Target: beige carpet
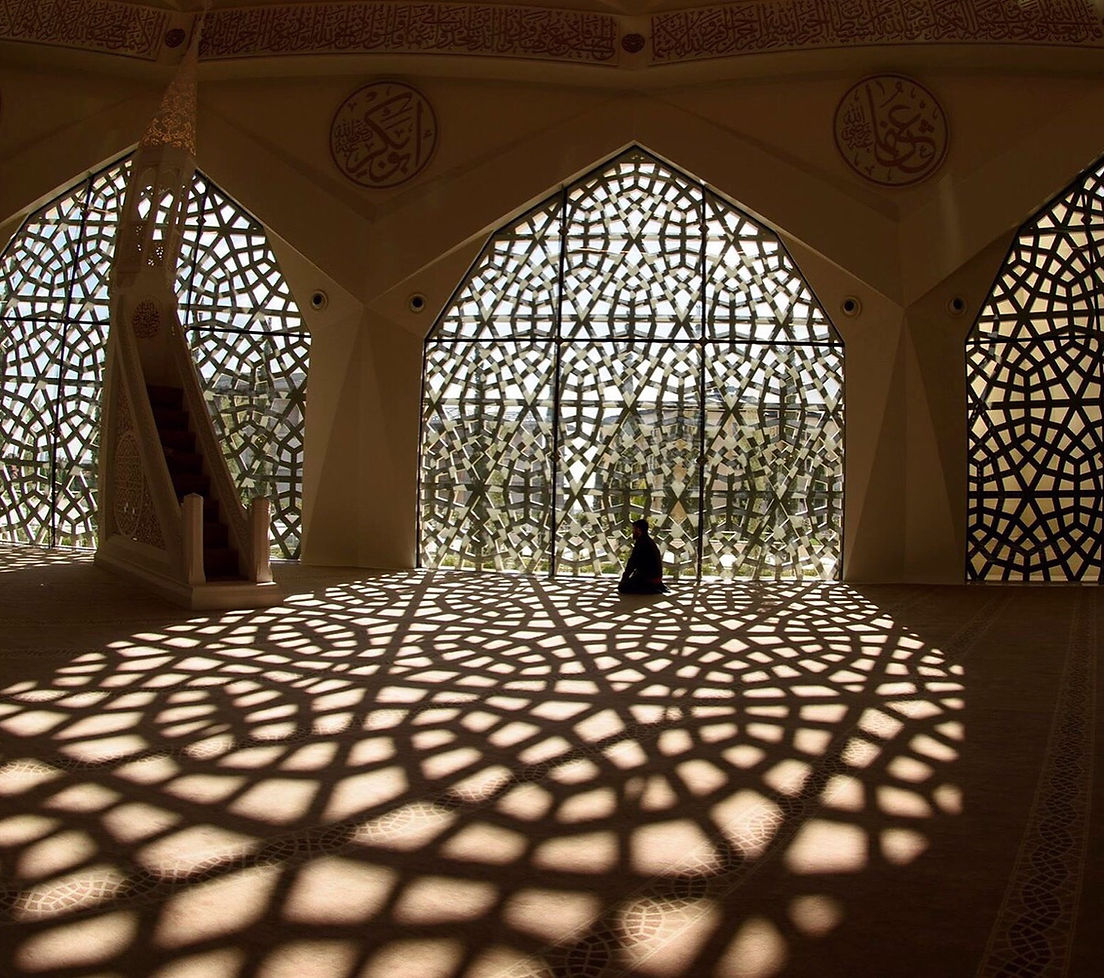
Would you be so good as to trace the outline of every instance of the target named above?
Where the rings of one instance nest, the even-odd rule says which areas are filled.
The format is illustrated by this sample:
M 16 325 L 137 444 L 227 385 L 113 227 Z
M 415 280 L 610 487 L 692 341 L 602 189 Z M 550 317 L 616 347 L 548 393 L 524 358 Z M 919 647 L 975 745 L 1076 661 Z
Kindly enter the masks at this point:
M 1104 800 L 1092 781 L 1095 746 L 1104 742 L 1096 709 L 1100 589 L 746 584 L 682 585 L 663 597 L 619 599 L 607 581 L 417 572 L 376 573 L 276 567 L 289 598 L 282 608 L 252 612 L 184 613 L 62 553 L 0 549 L 0 976 L 208 978 L 517 978 L 1100 975 L 1104 913 Z

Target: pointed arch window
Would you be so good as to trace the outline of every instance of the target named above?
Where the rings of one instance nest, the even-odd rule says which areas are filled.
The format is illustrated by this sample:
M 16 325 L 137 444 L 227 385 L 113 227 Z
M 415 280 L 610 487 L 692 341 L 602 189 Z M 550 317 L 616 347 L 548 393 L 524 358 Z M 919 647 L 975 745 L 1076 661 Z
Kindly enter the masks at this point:
M 29 216 L 0 256 L 0 427 L 5 433 L 0 456 L 0 541 L 65 547 L 94 547 L 100 394 L 109 321 L 108 277 L 130 166 L 129 158 L 88 177 Z M 298 558 L 300 537 L 303 418 L 310 339 L 261 225 L 198 170 L 191 189 L 177 284 L 180 320 L 194 354 L 204 390 L 231 472 L 245 499 L 265 494 L 272 502 L 273 557 Z
M 968 415 L 968 529 L 967 576 L 974 580 L 1037 581 L 1100 581 L 1104 559 L 1104 247 L 1104 159 L 1074 181 L 1021 227 L 966 343 Z
M 645 514 L 662 543 L 669 577 L 836 578 L 840 569 L 843 473 L 843 344 L 777 236 L 698 181 L 636 147 L 557 193 L 494 234 L 427 336 L 424 359 L 419 552 L 424 565 L 579 574 L 615 573 L 621 567 L 629 519 Z

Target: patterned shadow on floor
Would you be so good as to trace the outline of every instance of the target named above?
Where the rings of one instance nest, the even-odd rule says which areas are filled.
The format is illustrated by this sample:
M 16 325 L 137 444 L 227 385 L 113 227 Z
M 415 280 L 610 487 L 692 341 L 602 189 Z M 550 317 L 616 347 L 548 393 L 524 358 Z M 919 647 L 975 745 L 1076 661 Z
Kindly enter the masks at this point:
M 903 624 L 939 590 L 800 584 L 682 586 L 662 598 L 618 598 L 607 581 L 438 572 L 346 573 L 277 568 L 290 597 L 280 609 L 188 614 L 143 597 L 89 566 L 11 549 L 4 556 L 8 626 L 0 655 L 0 852 L 3 881 L 0 974 L 183 978 L 522 976 L 577 978 L 783 974 L 870 910 L 860 882 L 892 886 L 962 815 L 964 787 L 956 767 L 965 743 L 968 654 L 1009 601 L 1005 591 L 958 589 L 923 637 Z

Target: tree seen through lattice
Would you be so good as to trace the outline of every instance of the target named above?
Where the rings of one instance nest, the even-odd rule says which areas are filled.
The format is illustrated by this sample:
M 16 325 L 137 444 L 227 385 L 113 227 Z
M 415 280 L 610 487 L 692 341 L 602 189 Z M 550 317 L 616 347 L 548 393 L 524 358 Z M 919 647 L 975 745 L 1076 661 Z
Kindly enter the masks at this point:
M 0 479 L 0 536 L 9 541 L 49 545 L 59 539 L 84 547 L 95 543 L 94 508 L 98 406 L 107 311 L 94 275 L 104 260 L 98 249 L 86 247 L 80 235 L 81 228 L 98 228 L 104 213 L 122 200 L 111 183 L 101 180 L 84 184 L 79 191 L 44 208 L 26 221 L 22 232 L 11 241 L 0 260 L 0 348 L 3 352 L 3 401 L 0 405 L 0 421 L 5 431 Z
M 478 566 L 504 570 L 538 571 L 548 569 L 547 519 L 551 489 L 552 403 L 551 372 L 544 347 L 525 343 L 479 344 L 446 344 L 429 351 L 423 417 L 428 448 L 423 457 L 421 518 L 428 561 L 439 566 Z M 464 523 L 455 522 L 457 512 L 464 512 Z
M 800 575 L 802 567 L 833 566 L 840 548 L 838 512 L 842 503 L 842 427 L 839 416 L 842 391 L 842 356 L 813 347 L 788 346 L 751 348 L 726 346 L 709 346 L 709 406 L 706 413 L 706 447 L 711 462 L 706 487 L 706 552 L 703 561 L 709 572 L 720 576 L 785 578 Z
M 426 339 L 423 405 L 421 561 L 434 566 L 493 567 L 593 574 L 616 572 L 625 558 L 628 519 L 647 514 L 663 546 L 668 576 L 835 577 L 839 570 L 842 510 L 842 344 L 777 237 L 699 184 L 641 150 L 631 150 L 538 206 L 495 234 Z M 525 506 L 495 490 L 528 464 L 549 473 L 539 492 L 516 494 Z M 540 418 L 540 439 L 519 440 L 515 418 L 528 411 Z M 491 410 L 496 386 L 514 390 L 511 413 Z M 524 363 L 516 358 L 510 341 L 528 340 Z M 477 356 L 482 367 L 477 377 L 458 368 Z
M 1021 227 L 969 337 L 966 350 L 968 414 L 968 575 L 974 579 L 1032 581 L 1098 581 L 1104 564 L 1104 338 L 1102 318 L 1104 235 L 1104 165 L 1096 164 Z
M 613 573 L 623 560 L 627 520 L 642 514 L 664 527 L 667 565 L 672 576 L 695 574 L 698 505 L 697 436 L 700 425 L 697 350 L 693 347 L 662 344 L 576 343 L 565 345 L 561 354 L 559 488 L 560 518 L 557 537 L 557 565 L 574 573 Z
M 0 471 L 0 540 L 92 548 L 96 544 L 95 503 L 100 394 L 109 315 L 107 280 L 130 164 L 125 160 L 89 178 L 29 217 L 0 258 L 0 349 L 3 353 L 3 393 L 0 418 L 7 434 Z M 230 469 L 245 500 L 262 493 L 272 500 L 273 556 L 297 557 L 300 531 L 303 411 L 310 342 L 262 228 L 198 172 L 189 199 L 178 286 L 179 309 Z

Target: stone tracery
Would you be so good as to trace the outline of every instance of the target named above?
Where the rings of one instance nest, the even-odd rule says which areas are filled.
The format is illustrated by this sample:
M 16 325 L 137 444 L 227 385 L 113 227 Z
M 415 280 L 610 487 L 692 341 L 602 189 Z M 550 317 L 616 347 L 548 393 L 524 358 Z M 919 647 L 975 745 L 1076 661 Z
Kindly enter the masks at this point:
M 1104 372 L 1101 307 L 1104 290 L 1100 264 L 1104 246 L 1104 163 L 1098 163 L 1022 226 L 967 342 L 968 474 L 968 577 L 983 580 L 1040 581 L 1099 581 L 1104 560 L 1101 541 L 1104 530 L 1104 474 L 1101 436 Z
M 422 444 L 421 559 L 429 565 L 596 574 L 618 570 L 627 521 L 643 512 L 663 537 L 670 577 L 833 578 L 839 573 L 842 513 L 842 343 L 776 236 L 694 181 L 639 149 L 629 151 L 496 233 L 426 340 Z
M 31 216 L 0 259 L 0 348 L 3 352 L 3 398 L 0 413 L 6 437 L 0 477 L 0 535 L 6 541 L 82 547 L 94 547 L 99 411 L 108 319 L 107 272 L 129 164 L 124 161 L 101 172 Z M 273 500 L 272 532 L 275 556 L 291 558 L 299 556 L 302 431 L 309 343 L 295 303 L 282 278 L 262 228 L 200 174 L 192 188 L 179 284 L 181 317 L 232 472 L 243 496 L 266 495 Z

